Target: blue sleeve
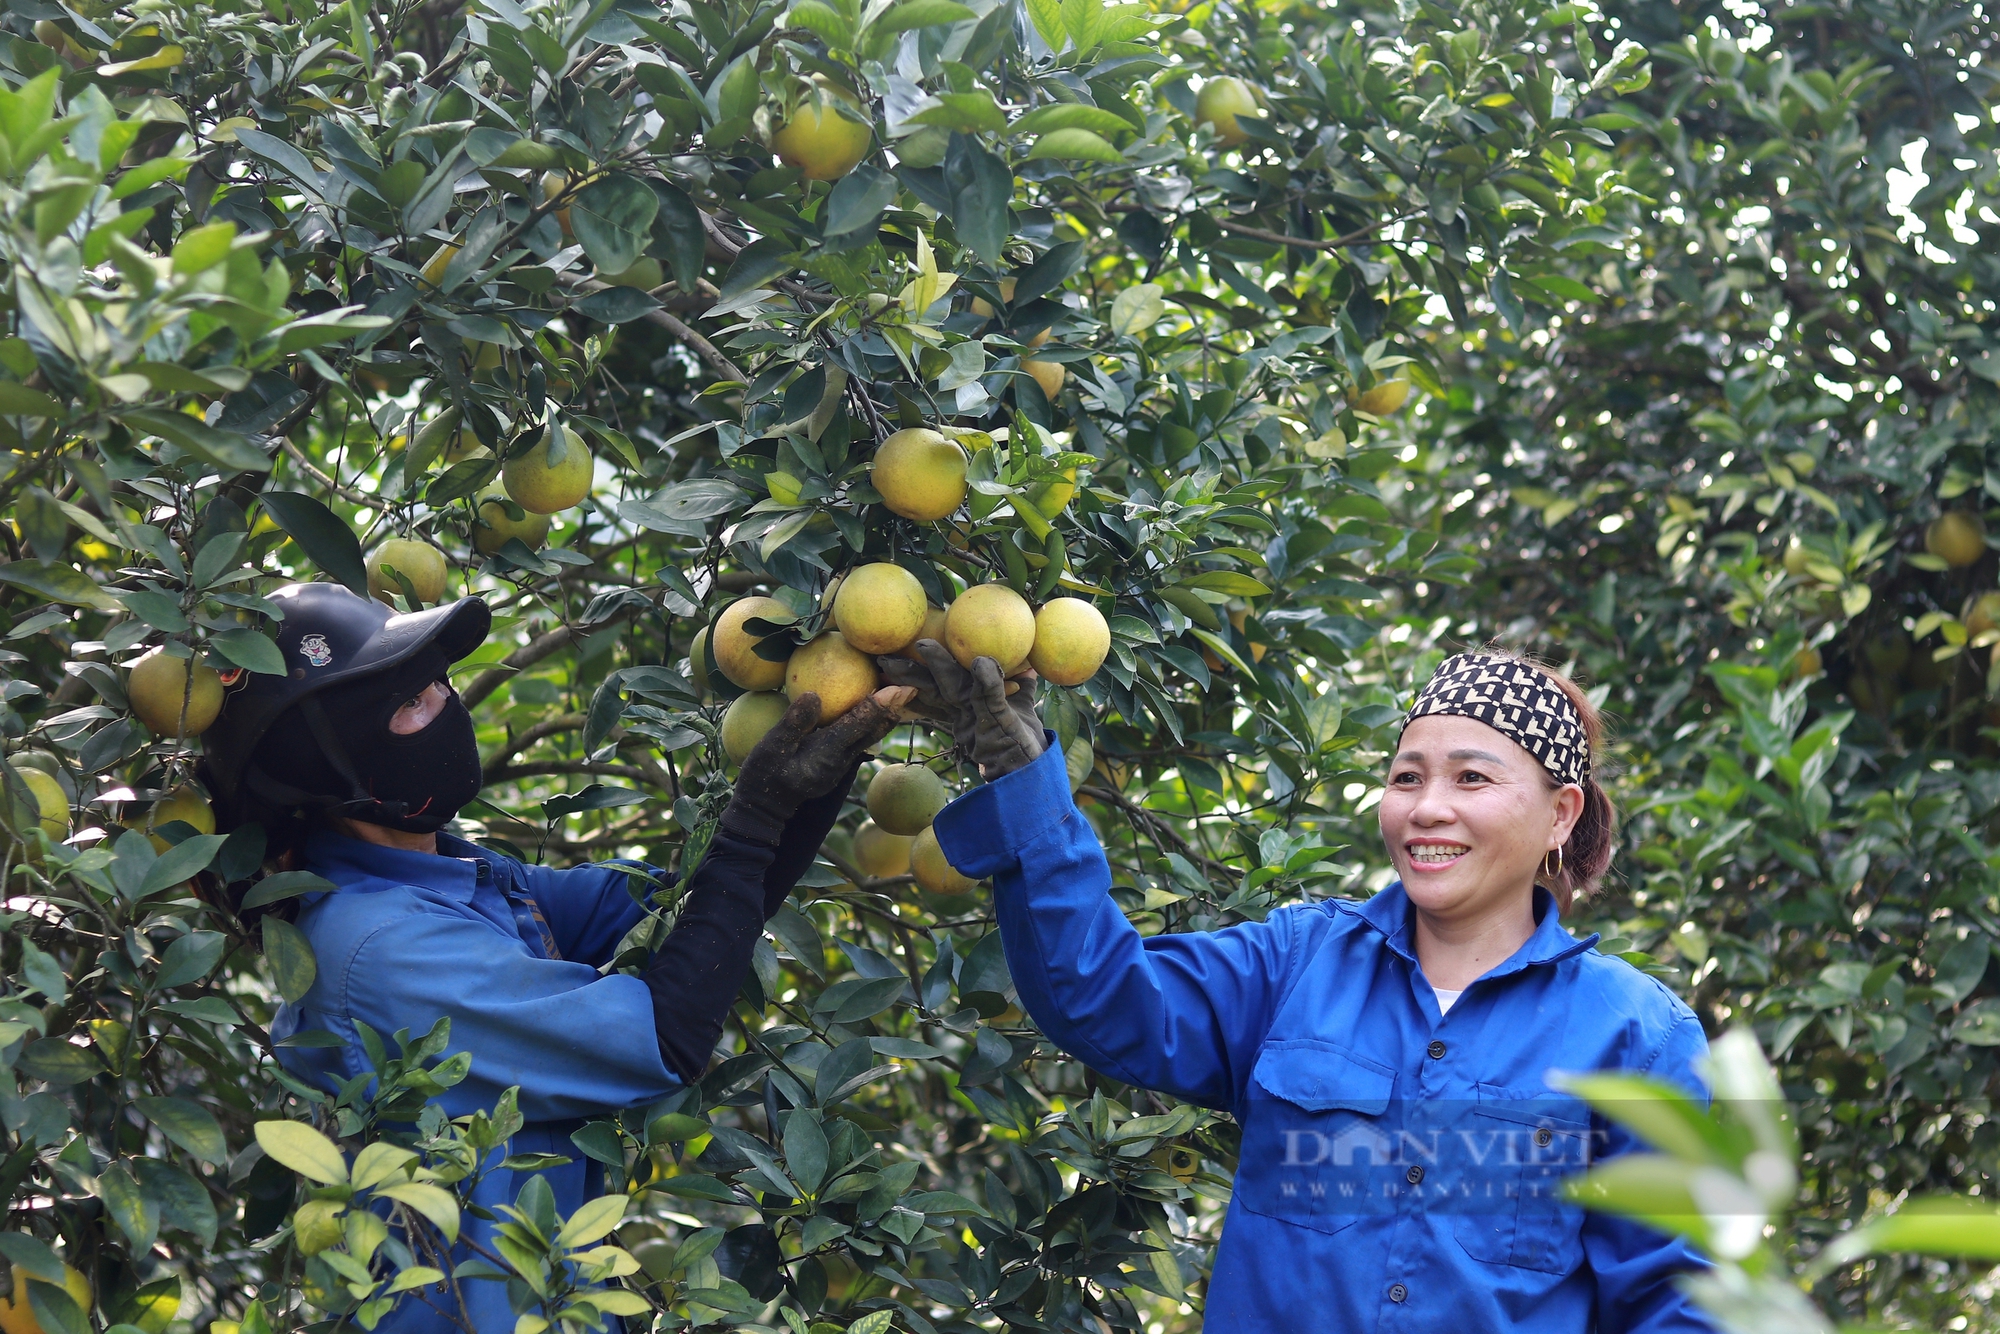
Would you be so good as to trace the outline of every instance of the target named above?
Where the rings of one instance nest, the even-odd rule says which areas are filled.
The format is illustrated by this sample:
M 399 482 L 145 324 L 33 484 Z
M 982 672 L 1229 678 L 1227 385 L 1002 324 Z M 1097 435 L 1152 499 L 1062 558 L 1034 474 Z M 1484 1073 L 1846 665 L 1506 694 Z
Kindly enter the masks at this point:
M 508 940 L 482 921 L 418 909 L 377 924 L 355 950 L 345 975 L 367 981 L 336 1000 L 346 1012 L 387 1036 L 404 1026 L 421 1035 L 441 1016 L 451 1018 L 450 1053 L 471 1052 L 470 1076 L 439 1100 L 453 1116 L 492 1105 L 505 1088 L 518 1085 L 520 1109 L 529 1122 L 587 1117 L 655 1100 L 680 1086 L 661 1058 L 649 990 L 639 978 L 618 974 L 600 977 L 595 968 L 582 962 L 538 958 L 519 940 Z
M 599 967 L 609 961 L 620 939 L 647 911 L 628 891 L 629 871 L 659 874 L 641 863 L 604 862 L 563 870 L 522 864 L 524 883 L 536 901 L 564 959 Z
M 1581 1240 L 1597 1285 L 1597 1328 L 1604 1334 L 1716 1334 L 1720 1327 L 1681 1290 L 1676 1281 L 1679 1275 L 1706 1270 L 1709 1264 L 1685 1239 L 1668 1235 L 1631 1220 L 1591 1211 L 1585 1215 Z M 1707 1056 L 1708 1045 L 1699 1020 L 1687 1013 L 1670 1030 L 1644 1066 L 1632 1071 L 1679 1086 L 1706 1106 L 1710 1095 L 1696 1067 Z M 1600 1160 L 1648 1148 L 1623 1127 L 1613 1126 Z
M 1299 926 L 1294 912 L 1212 933 L 1142 937 L 1110 898 L 1111 872 L 1094 830 L 1072 801 L 1063 754 L 1053 740 L 1035 763 L 967 793 L 940 812 L 933 827 L 948 861 L 968 877 L 992 878 L 1006 957 L 1022 1006 L 1056 1042 L 1106 1076 L 1217 1108 L 1235 1107 L 1292 967 Z

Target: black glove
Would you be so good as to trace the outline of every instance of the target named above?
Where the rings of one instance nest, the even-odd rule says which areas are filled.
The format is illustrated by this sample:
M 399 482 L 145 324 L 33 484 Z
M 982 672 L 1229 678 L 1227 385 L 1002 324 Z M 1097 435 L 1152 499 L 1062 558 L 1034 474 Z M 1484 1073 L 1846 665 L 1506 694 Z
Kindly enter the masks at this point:
M 776 849 L 783 841 L 786 828 L 804 801 L 829 794 L 845 776 L 850 779 L 861 755 L 888 734 L 901 719 L 899 708 L 911 695 L 894 689 L 878 691 L 823 728 L 815 729 L 819 716 L 819 698 L 812 691 L 802 694 L 743 761 L 730 803 L 721 818 L 722 828 L 748 841 Z
M 957 749 L 977 765 L 982 776 L 990 781 L 1028 765 L 1045 750 L 1045 732 L 1035 704 L 1036 676 L 1029 670 L 1013 681 L 1005 679 L 995 658 L 979 656 L 968 673 L 937 640 L 919 640 L 913 648 L 921 662 L 897 657 L 877 658 L 879 667 L 890 681 L 916 689 L 918 702 L 950 718 Z

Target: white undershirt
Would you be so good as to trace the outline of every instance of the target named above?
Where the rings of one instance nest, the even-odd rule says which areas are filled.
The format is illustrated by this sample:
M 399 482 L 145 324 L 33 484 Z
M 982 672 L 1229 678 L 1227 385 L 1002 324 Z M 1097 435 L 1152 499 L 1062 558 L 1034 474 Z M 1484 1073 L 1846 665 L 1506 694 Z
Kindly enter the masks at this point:
M 1434 993 L 1438 1000 L 1441 1014 L 1447 1013 L 1463 994 L 1463 989 L 1454 991 L 1433 987 Z

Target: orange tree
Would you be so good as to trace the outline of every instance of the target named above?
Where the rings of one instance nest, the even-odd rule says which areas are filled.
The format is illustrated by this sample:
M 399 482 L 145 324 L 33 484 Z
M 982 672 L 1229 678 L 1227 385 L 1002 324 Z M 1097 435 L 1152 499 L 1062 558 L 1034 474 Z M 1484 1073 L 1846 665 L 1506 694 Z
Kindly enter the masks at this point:
M 6 992 L 0 1011 L 8 1292 L 45 1328 L 372 1324 L 448 1267 L 464 1186 L 520 1123 L 511 1101 L 453 1123 L 425 1103 L 479 1055 L 445 1056 L 450 1030 L 380 1035 L 374 1082 L 333 1095 L 278 1068 L 265 1025 L 317 972 L 287 907 L 314 879 L 262 872 L 258 831 L 219 835 L 193 773 L 203 731 L 234 674 L 279 669 L 265 593 L 292 578 L 330 578 L 408 608 L 475 591 L 495 608 L 496 634 L 457 682 L 480 722 L 488 789 L 464 823 L 488 847 L 558 863 L 623 854 L 686 870 L 700 855 L 729 779 L 723 720 L 740 687 L 827 629 L 829 581 L 859 564 L 899 565 L 940 608 L 980 583 L 1091 603 L 1111 636 L 1102 668 L 1045 700 L 1132 916 L 1147 932 L 1212 928 L 1353 883 L 1375 860 L 1352 820 L 1382 731 L 1437 633 L 1426 604 L 1487 559 L 1462 545 L 1460 479 L 1422 447 L 1461 421 L 1459 342 L 1523 335 L 1608 282 L 1632 221 L 1656 224 L 1614 142 L 1649 79 L 1646 51 L 1579 6 L 1158 6 L 1096 0 L 514 4 L 56 6 L 16 0 L 0 44 L 0 245 L 8 310 L 0 367 L 5 502 Z M 565 1219 L 530 1185 L 493 1250 L 450 1277 L 509 1284 L 526 1332 L 651 1317 L 662 1328 L 1125 1328 L 1195 1320 L 1235 1144 L 1226 1118 L 1099 1081 L 1049 1047 L 1015 1005 L 984 895 L 863 820 L 857 804 L 762 948 L 719 1061 L 695 1088 L 578 1131 L 573 1150 L 610 1168 L 611 1193 Z M 936 430 L 946 506 L 911 500 L 875 451 L 901 430 Z M 884 749 L 964 785 L 936 738 L 914 727 Z M 629 942 L 629 963 L 672 921 L 671 893 Z

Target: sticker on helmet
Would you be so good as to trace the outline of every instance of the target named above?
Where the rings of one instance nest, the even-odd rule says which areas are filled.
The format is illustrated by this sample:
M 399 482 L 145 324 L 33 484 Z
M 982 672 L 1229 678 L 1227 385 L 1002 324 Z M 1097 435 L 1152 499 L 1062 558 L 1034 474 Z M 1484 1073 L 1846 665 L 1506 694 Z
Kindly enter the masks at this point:
M 299 651 L 313 667 L 325 667 L 333 661 L 333 654 L 324 636 L 317 633 L 305 635 L 300 641 Z

